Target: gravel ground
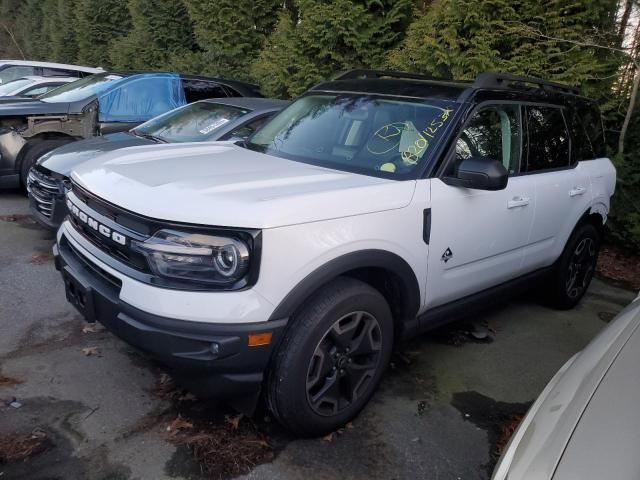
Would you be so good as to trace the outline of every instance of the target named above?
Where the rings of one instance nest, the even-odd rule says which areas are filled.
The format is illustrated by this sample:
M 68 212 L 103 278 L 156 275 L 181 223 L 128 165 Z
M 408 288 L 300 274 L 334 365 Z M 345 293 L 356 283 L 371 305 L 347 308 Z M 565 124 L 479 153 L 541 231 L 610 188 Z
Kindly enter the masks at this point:
M 54 237 L 42 230 L 28 217 L 27 201 L 21 193 L 1 193 L 0 198 L 0 398 L 0 439 L 27 433 L 43 441 L 25 461 L 3 463 L 0 451 L 0 478 L 39 480 L 191 479 L 222 478 L 234 475 L 254 479 L 484 479 L 489 478 L 500 426 L 514 416 L 522 414 L 558 368 L 593 337 L 633 297 L 633 293 L 596 280 L 580 306 L 572 311 L 553 311 L 525 298 L 492 308 L 489 312 L 412 342 L 395 359 L 373 401 L 349 427 L 325 439 L 301 440 L 289 437 L 260 412 L 254 419 L 239 419 L 223 405 L 198 400 L 171 388 L 171 382 L 159 366 L 105 331 L 82 332 L 87 325 L 65 301 L 63 285 L 49 255 Z M 202 433 L 208 442 L 199 464 L 186 445 L 196 445 L 193 433 Z M 244 455 L 248 441 L 258 446 L 260 455 Z M 479 325 L 480 331 L 479 340 L 468 333 Z M 9 405 L 15 398 L 20 408 Z

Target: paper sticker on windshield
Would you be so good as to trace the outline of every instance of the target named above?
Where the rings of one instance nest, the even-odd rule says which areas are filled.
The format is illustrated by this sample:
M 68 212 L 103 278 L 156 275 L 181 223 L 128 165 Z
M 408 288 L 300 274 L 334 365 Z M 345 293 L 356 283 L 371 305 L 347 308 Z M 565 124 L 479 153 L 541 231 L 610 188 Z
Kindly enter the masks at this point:
M 200 130 L 199 131 L 202 135 L 207 134 L 224 125 L 230 121 L 226 118 L 222 118 L 209 125 L 208 125 Z

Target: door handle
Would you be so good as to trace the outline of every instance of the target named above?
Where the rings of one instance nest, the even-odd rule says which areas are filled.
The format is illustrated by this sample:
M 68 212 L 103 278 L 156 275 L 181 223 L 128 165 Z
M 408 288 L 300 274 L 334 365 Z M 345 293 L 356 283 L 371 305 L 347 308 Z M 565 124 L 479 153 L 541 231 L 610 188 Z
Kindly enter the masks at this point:
M 513 199 L 508 201 L 508 208 L 510 209 L 514 208 L 527 206 L 531 200 L 527 197 L 521 197 L 517 196 L 519 197 L 514 197 Z
M 573 197 L 584 194 L 586 192 L 586 188 L 581 186 L 577 186 L 569 191 L 569 196 L 572 197 Z

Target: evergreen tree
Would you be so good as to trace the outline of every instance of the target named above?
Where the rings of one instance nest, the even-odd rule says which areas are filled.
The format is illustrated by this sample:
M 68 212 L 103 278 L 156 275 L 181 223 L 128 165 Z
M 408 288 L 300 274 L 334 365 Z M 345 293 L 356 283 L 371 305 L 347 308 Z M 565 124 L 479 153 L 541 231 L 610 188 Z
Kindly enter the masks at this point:
M 46 58 L 49 60 L 64 63 L 75 63 L 78 52 L 76 33 L 77 26 L 75 18 L 75 14 L 76 0 L 50 0 L 42 3 L 43 28 L 42 39 L 46 46 Z
M 277 19 L 277 11 L 281 8 L 279 0 L 185 0 L 192 21 L 197 42 L 201 51 L 195 56 L 188 57 L 185 62 L 196 62 L 192 68 L 238 79 L 246 79 L 248 75 L 247 65 L 251 63 L 262 47 L 266 37 L 272 30 Z
M 15 22 L 15 30 L 14 34 L 26 56 L 30 59 L 35 60 L 47 59 L 48 53 L 48 46 L 45 35 L 43 8 L 44 4 L 41 0 L 23 0 L 23 5 Z
M 147 0 L 129 0 L 128 4 L 131 16 L 132 28 L 127 36 L 115 41 L 112 45 L 111 62 L 115 68 L 124 69 L 166 69 L 169 60 L 172 56 L 191 51 L 195 45 L 193 32 L 186 8 L 182 0 L 155 0 L 151 2 Z
M 358 67 L 379 67 L 384 63 L 387 50 L 400 42 L 411 17 L 413 2 L 409 0 L 365 1 L 336 0 L 328 2 L 317 2 L 309 0 L 301 0 L 293 4 L 294 15 L 281 15 L 277 26 L 252 68 L 252 74 L 262 85 L 265 93 L 283 96 L 296 95 L 314 83 L 329 77 L 342 70 Z
M 577 85 L 588 83 L 595 78 L 615 72 L 620 60 L 597 49 L 563 44 L 552 38 L 573 40 L 586 38 L 596 32 L 614 32 L 616 0 L 595 0 L 591 2 L 568 2 L 564 0 L 550 0 L 546 2 L 495 0 L 436 0 L 410 27 L 404 42 L 389 55 L 389 67 L 425 73 L 441 78 L 471 79 L 484 71 L 499 71 L 544 77 Z
M 76 35 L 78 51 L 77 56 L 78 63 L 91 66 L 111 67 L 111 62 L 109 57 L 112 43 L 124 37 L 129 31 L 131 27 L 130 13 L 126 2 L 122 0 L 77 0 L 76 18 L 77 24 Z
M 24 47 L 22 45 L 22 39 L 19 34 L 17 27 L 17 18 L 21 16 L 21 11 L 24 6 L 23 0 L 0 0 L 0 58 L 12 58 L 21 59 Z

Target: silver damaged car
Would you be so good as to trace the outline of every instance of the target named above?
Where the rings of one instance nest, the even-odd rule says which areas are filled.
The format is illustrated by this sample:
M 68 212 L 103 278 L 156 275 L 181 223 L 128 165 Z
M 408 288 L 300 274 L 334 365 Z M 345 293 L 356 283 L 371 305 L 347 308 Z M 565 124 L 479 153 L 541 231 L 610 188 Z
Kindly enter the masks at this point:
M 583 350 L 570 359 L 553 378 L 533 405 L 512 437 L 493 474 L 493 480 L 601 480 L 611 478 L 623 480 L 640 478 L 640 328 L 640 296 L 627 307 Z

